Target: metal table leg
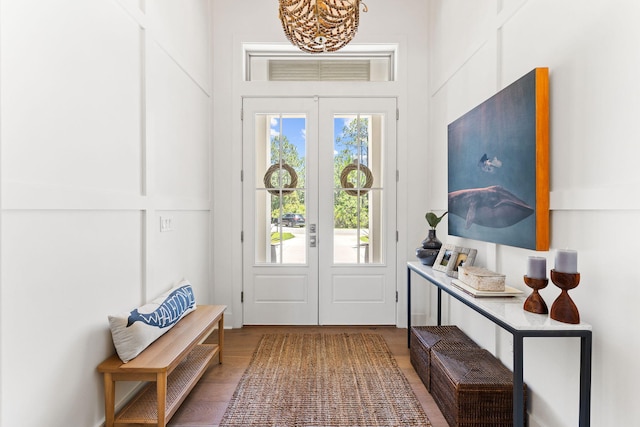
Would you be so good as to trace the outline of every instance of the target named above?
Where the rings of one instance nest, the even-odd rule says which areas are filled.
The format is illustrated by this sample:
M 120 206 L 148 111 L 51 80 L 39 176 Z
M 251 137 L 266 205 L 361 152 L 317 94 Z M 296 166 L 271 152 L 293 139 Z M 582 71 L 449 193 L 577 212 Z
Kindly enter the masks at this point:
M 407 334 L 408 347 L 410 347 L 411 329 L 411 270 L 407 267 L 407 330 Z
M 523 377 L 523 336 L 519 334 L 513 334 L 513 422 L 515 427 L 524 427 L 524 401 L 523 388 L 524 384 Z
M 580 371 L 580 396 L 579 419 L 579 427 L 589 427 L 590 425 L 591 388 L 591 375 L 592 353 L 592 334 L 590 332 L 581 337 L 581 348 Z

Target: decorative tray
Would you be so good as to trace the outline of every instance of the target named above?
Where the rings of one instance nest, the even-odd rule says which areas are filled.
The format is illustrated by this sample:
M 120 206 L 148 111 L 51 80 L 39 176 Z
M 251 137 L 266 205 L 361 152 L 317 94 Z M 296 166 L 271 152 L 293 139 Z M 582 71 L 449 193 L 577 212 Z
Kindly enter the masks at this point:
M 523 291 L 517 289 L 506 285 L 504 291 L 481 291 L 469 286 L 457 279 L 453 279 L 451 284 L 453 284 L 465 292 L 475 297 L 510 297 L 522 295 Z

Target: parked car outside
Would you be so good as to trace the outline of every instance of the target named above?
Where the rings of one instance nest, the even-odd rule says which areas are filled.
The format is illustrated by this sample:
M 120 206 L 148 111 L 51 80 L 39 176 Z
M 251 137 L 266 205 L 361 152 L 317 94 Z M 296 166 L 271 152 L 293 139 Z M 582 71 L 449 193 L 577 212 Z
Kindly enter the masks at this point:
M 305 225 L 305 217 L 301 214 L 296 214 L 290 213 L 288 214 L 284 214 L 282 217 L 281 221 L 282 225 L 290 227 L 304 227 Z

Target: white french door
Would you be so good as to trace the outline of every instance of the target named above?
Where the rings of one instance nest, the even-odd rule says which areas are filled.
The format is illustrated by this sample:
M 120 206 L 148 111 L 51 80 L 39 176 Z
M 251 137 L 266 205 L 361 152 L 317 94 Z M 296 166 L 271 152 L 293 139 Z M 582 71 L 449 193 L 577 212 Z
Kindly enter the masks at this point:
M 396 100 L 392 98 L 316 98 L 244 98 L 243 104 L 243 264 L 244 324 L 395 324 L 396 300 L 396 153 Z
M 311 98 L 287 98 L 283 99 L 245 98 L 243 102 L 243 324 L 287 324 L 318 325 L 318 264 L 317 247 L 310 247 L 309 224 L 317 224 L 318 197 L 316 159 L 318 142 L 317 103 Z M 305 224 L 284 223 L 286 214 L 304 215 Z

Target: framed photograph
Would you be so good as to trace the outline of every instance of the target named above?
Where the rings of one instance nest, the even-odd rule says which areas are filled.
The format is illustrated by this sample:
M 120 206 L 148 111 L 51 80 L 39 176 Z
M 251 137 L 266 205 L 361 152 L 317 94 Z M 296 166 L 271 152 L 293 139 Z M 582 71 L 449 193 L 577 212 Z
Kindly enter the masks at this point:
M 549 85 L 547 68 L 536 68 L 453 122 L 448 127 L 448 234 L 461 237 L 536 250 L 549 250 Z
M 458 267 L 464 263 L 465 265 L 469 266 L 473 265 L 476 256 L 477 250 L 448 244 L 442 246 L 434 263 L 433 269 L 439 271 L 446 273 L 448 276 L 458 278 Z

